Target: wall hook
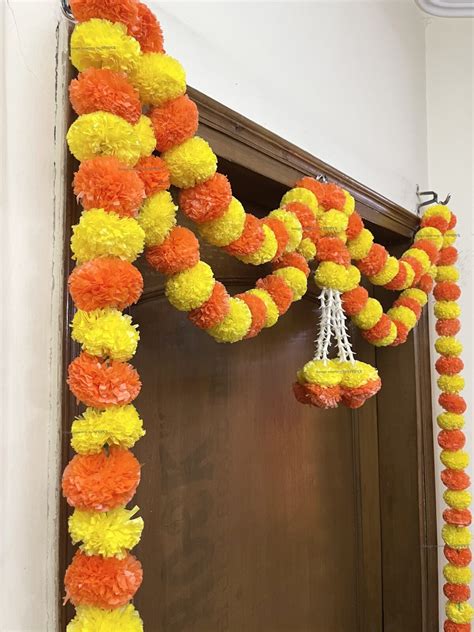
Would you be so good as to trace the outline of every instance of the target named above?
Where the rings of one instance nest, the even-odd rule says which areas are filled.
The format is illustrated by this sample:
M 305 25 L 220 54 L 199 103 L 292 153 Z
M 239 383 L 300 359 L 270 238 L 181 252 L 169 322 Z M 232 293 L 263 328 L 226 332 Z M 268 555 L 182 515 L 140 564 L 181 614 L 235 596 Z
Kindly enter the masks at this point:
M 438 193 L 432 190 L 426 191 L 420 191 L 418 184 L 417 186 L 416 193 L 419 200 L 426 196 L 431 196 L 423 202 L 420 201 L 417 206 L 418 215 L 420 215 L 420 209 L 425 206 L 432 204 L 437 203 L 444 205 L 448 204 L 451 198 L 450 192 L 446 197 L 444 201 L 439 201 Z
M 70 7 L 68 0 L 61 0 L 61 9 L 64 16 L 70 21 L 75 23 L 76 21 Z
M 316 176 L 316 180 L 319 182 L 326 183 L 328 183 L 328 179 L 326 175 L 322 174 L 318 174 L 320 175 Z

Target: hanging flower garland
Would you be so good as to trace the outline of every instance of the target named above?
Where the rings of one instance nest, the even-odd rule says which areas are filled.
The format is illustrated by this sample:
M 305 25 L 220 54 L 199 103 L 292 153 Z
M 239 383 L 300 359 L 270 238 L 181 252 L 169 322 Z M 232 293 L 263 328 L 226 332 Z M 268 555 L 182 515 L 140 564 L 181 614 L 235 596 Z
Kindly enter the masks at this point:
M 164 53 L 160 24 L 145 5 L 135 0 L 73 0 L 70 5 L 78 22 L 71 39 L 71 60 L 80 73 L 70 86 L 70 100 L 78 116 L 67 135 L 70 150 L 81 163 L 74 180 L 74 190 L 84 210 L 70 242 L 77 265 L 68 282 L 77 311 L 72 324 L 72 335 L 83 351 L 69 366 L 68 386 L 87 410 L 73 422 L 71 444 L 77 453 L 63 473 L 63 493 L 75 511 L 68 522 L 72 541 L 81 545 L 65 575 L 66 594 L 76 607 L 76 616 L 68 627 L 69 632 L 111 631 L 139 632 L 144 626 L 130 602 L 142 580 L 141 565 L 130 552 L 140 539 L 144 521 L 136 516 L 139 508 L 126 509 L 140 481 L 140 466 L 129 449 L 144 435 L 143 424 L 133 404 L 141 385 L 137 372 L 128 362 L 137 350 L 138 329 L 122 311 L 139 299 L 143 288 L 142 276 L 132 264 L 146 246 L 146 260 L 167 277 L 165 292 L 170 303 L 219 342 L 234 342 L 254 336 L 277 321 L 307 291 L 308 261 L 318 262 L 314 277 L 320 292 L 321 315 L 314 358 L 298 372 L 294 392 L 300 402 L 326 408 L 342 404 L 356 409 L 381 388 L 377 369 L 355 359 L 347 332 L 346 315 L 361 331 L 365 339 L 378 347 L 402 344 L 418 320 L 436 278 L 437 351 L 443 356 L 437 363 L 442 404 L 446 411 L 438 417 L 446 493 L 445 529 L 447 615 L 445 632 L 468 632 L 473 611 L 469 605 L 469 479 L 462 469 L 468 464 L 461 429 L 463 409 L 460 346 L 456 339 L 459 312 L 453 247 L 455 218 L 446 206 L 435 205 L 426 212 L 412 247 L 398 260 L 387 253 L 364 226 L 351 195 L 335 185 L 304 177 L 283 197 L 279 208 L 261 220 L 247 212 L 233 195 L 227 178 L 217 172 L 217 159 L 207 142 L 196 136 L 199 111 L 186 94 L 185 72 L 178 62 Z M 178 189 L 180 209 L 196 224 L 201 238 L 247 264 L 271 263 L 274 271 L 257 282 L 255 288 L 231 297 L 199 255 L 199 243 L 193 232 L 176 224 L 176 207 L 168 190 L 172 185 Z M 388 312 L 359 285 L 363 273 L 370 282 L 401 293 Z M 337 357 L 328 357 L 334 340 Z

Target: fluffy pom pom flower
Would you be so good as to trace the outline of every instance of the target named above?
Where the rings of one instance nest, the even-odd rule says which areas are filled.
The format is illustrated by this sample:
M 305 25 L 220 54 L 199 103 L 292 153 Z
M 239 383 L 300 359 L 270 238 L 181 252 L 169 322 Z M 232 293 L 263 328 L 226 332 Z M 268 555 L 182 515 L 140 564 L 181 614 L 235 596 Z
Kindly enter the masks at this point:
M 176 224 L 176 217 L 177 207 L 174 203 L 170 193 L 167 191 L 160 191 L 147 198 L 139 214 L 138 221 L 145 234 L 145 244 L 148 246 L 158 246 L 162 244 Z
M 149 157 L 155 149 L 156 143 L 152 122 L 148 116 L 142 115 L 137 123 L 137 124 L 133 127 L 138 139 L 140 147 L 140 157 Z
M 373 241 L 373 236 L 371 232 L 364 228 L 357 234 L 358 235 L 351 240 L 348 234 L 349 240 L 347 246 L 350 253 L 352 259 L 359 260 L 363 259 L 367 257 L 372 247 Z M 351 218 L 355 215 L 353 214 Z
M 319 225 L 320 229 L 323 234 L 332 235 L 343 233 L 348 228 L 348 217 L 344 212 L 333 209 L 331 209 L 322 214 L 319 220 Z
M 469 464 L 469 457 L 468 453 L 462 450 L 442 450 L 440 454 L 440 459 L 443 464 L 447 468 L 455 470 L 462 470 L 466 468 Z
M 228 245 L 241 237 L 244 228 L 246 216 L 245 211 L 242 205 L 236 198 L 232 198 L 228 208 L 219 218 L 200 224 L 199 229 L 202 236 L 207 242 L 215 246 L 223 247 Z
M 452 508 L 443 510 L 443 520 L 450 525 L 454 525 L 458 527 L 466 527 L 470 525 L 472 521 L 472 516 L 471 512 L 467 509 L 455 509 Z
M 308 237 L 304 237 L 301 241 L 297 249 L 298 253 L 302 254 L 307 261 L 311 261 L 315 257 L 316 253 L 316 248 L 315 244 L 312 239 Z
M 76 616 L 70 622 L 67 627 L 67 632 L 107 632 L 139 632 L 143 632 L 143 623 L 138 613 L 132 604 L 127 604 L 126 606 L 110 610 L 88 606 L 76 606 Z
M 143 574 L 141 564 L 133 555 L 129 554 L 120 560 L 114 557 L 106 558 L 99 556 L 89 556 L 79 551 L 75 555 L 65 574 L 66 599 L 70 600 L 75 605 L 85 605 L 111 609 L 123 606 L 132 599 L 142 582 Z
M 275 259 L 281 257 L 283 253 L 287 252 L 287 247 L 289 240 L 289 234 L 287 229 L 284 223 L 278 217 L 272 216 L 274 217 L 267 217 L 262 220 L 263 224 L 272 232 L 276 240 L 277 245 L 277 249 L 274 255 Z
M 372 343 L 389 335 L 391 330 L 392 322 L 390 318 L 386 314 L 382 314 L 380 320 L 372 327 L 362 332 L 363 337 L 368 341 Z
M 77 22 L 84 22 L 94 18 L 99 18 L 113 22 L 119 22 L 125 24 L 133 23 L 137 20 L 138 14 L 137 4 L 136 0 L 70 0 L 70 7 Z
M 464 378 L 459 375 L 441 375 L 437 381 L 438 386 L 440 390 L 446 393 L 457 393 L 464 389 L 465 383 Z
M 150 113 L 150 117 L 153 124 L 156 140 L 156 147 L 159 152 L 164 152 L 194 136 L 198 127 L 198 110 L 196 105 L 187 95 L 183 95 L 158 107 L 153 108 Z
M 72 124 L 69 129 L 66 137 L 70 151 L 80 162 L 99 156 L 112 156 L 128 166 L 134 166 L 140 157 L 141 153 L 141 147 L 140 140 L 136 132 L 135 127 L 119 116 L 106 112 L 99 111 L 79 116 Z
M 457 567 L 450 564 L 444 565 L 443 573 L 446 580 L 451 583 L 456 584 L 469 584 L 471 579 L 471 571 L 469 567 Z
M 267 328 L 271 327 L 277 323 L 279 317 L 279 313 L 278 308 L 270 293 L 263 289 L 259 288 L 248 290 L 245 295 L 255 296 L 259 298 L 265 305 L 266 311 L 266 315 L 264 327 Z
M 448 357 L 440 356 L 435 363 L 435 367 L 438 372 L 443 375 L 454 375 L 459 373 L 464 369 L 464 364 L 460 357 Z
M 209 329 L 219 324 L 228 315 L 230 308 L 230 298 L 224 285 L 219 282 L 215 282 L 210 298 L 198 308 L 189 312 L 188 317 L 193 324 L 202 329 Z
M 474 615 L 474 608 L 467 602 L 458 603 L 448 602 L 446 605 L 446 614 L 449 620 L 454 622 L 458 624 L 468 624 L 472 619 Z
M 209 179 L 215 174 L 217 166 L 217 159 L 209 144 L 202 138 L 195 136 L 172 148 L 162 154 L 162 157 L 166 164 L 170 172 L 170 179 L 172 184 L 177 187 L 184 189 L 193 187 Z
M 471 502 L 471 493 L 463 489 L 447 489 L 443 494 L 443 498 L 447 505 L 453 509 L 458 510 L 467 510 Z M 443 471 L 444 476 L 442 478 L 444 484 L 463 486 L 469 485 L 469 481 L 464 472 L 460 470 L 452 470 L 448 469 Z
M 136 173 L 114 157 L 101 156 L 82 162 L 74 178 L 74 192 L 84 209 L 101 208 L 110 212 L 115 212 L 120 216 L 134 217 L 145 197 L 144 185 Z
M 144 3 L 140 2 L 137 4 L 138 14 L 137 19 L 133 22 L 127 23 L 129 26 L 129 34 L 133 36 L 139 43 L 143 53 L 147 53 L 151 52 L 160 53 L 164 53 L 163 42 L 163 35 L 161 27 L 158 21 L 150 9 Z
M 370 282 L 375 285 L 385 285 L 391 282 L 396 277 L 399 272 L 400 268 L 400 263 L 395 257 L 389 256 L 381 270 L 376 274 L 369 277 Z
M 375 367 L 360 361 L 349 362 L 335 361 L 334 362 L 341 375 L 340 383 L 343 388 L 348 389 L 356 389 L 370 382 L 378 380 L 378 373 Z
M 448 430 L 442 430 L 438 435 L 438 443 L 441 448 L 449 450 L 459 450 L 464 447 L 465 443 L 465 437 L 463 432 L 459 429 L 452 429 Z
M 428 239 L 422 239 L 414 242 L 413 248 L 417 248 L 424 251 L 424 252 L 429 258 L 431 264 L 436 264 L 438 260 L 439 256 L 438 248 L 437 248 L 436 244 L 432 241 Z
M 434 312 L 436 317 L 442 319 L 452 319 L 460 317 L 461 311 L 460 306 L 454 301 L 443 301 L 436 301 L 434 307 Z
M 390 290 L 399 290 L 411 285 L 413 281 L 414 277 L 414 273 L 411 267 L 403 261 L 399 261 L 399 268 L 398 272 L 389 282 L 385 284 L 385 287 Z M 409 270 L 412 273 L 409 279 Z
M 470 598 L 470 586 L 459 584 L 461 585 L 446 583 L 443 587 L 443 591 L 444 595 L 448 598 L 450 602 L 456 603 L 460 603 L 466 601 Z
M 149 264 L 163 274 L 170 276 L 176 274 L 194 266 L 199 262 L 199 242 L 193 233 L 189 229 L 178 226 L 171 230 L 169 234 L 161 245 L 149 247 L 146 251 L 146 258 Z
M 456 549 L 452 548 L 445 544 L 444 549 L 444 554 L 447 560 L 452 564 L 456 566 L 467 566 L 471 563 L 472 559 L 472 554 L 470 548 Z
M 411 330 L 415 326 L 417 321 L 417 317 L 415 313 L 409 308 L 402 305 L 390 308 L 387 313 L 390 318 L 395 321 L 400 322 L 408 329 Z
M 444 412 L 437 416 L 437 422 L 439 426 L 444 429 L 459 429 L 463 427 L 465 422 L 463 415 L 448 412 Z
M 471 624 L 457 624 L 451 621 L 447 620 L 444 624 L 443 628 L 444 632 L 471 632 Z
M 292 202 L 298 202 L 305 205 L 310 208 L 314 215 L 316 216 L 318 212 L 318 208 L 319 204 L 316 195 L 308 188 L 298 185 L 286 193 L 282 198 L 280 203 L 280 207 L 285 206 Z
M 380 320 L 383 314 L 383 309 L 379 301 L 373 298 L 368 298 L 363 308 L 355 315 L 352 318 L 354 322 L 360 329 L 367 330 L 375 326 Z
M 294 252 L 301 241 L 303 234 L 301 223 L 295 214 L 289 211 L 281 209 L 277 209 L 269 214 L 268 218 L 273 219 L 277 219 L 283 223 L 286 229 L 288 235 L 288 239 L 285 248 L 285 252 Z
M 456 248 L 452 246 L 448 246 L 441 249 L 439 253 L 438 265 L 445 266 L 450 266 L 454 265 L 457 261 L 458 257 L 458 252 Z
M 139 59 L 138 63 L 133 70 L 130 79 L 139 92 L 142 102 L 146 104 L 159 105 L 183 95 L 186 90 L 186 78 L 184 69 L 177 60 L 165 54 L 152 52 L 143 54 Z
M 302 378 L 307 382 L 326 387 L 331 387 L 339 385 L 343 377 L 342 373 L 338 364 L 331 360 L 324 361 L 322 360 L 313 360 L 305 364 L 301 372 Z
M 169 278 L 166 283 L 165 292 L 168 299 L 175 308 L 181 311 L 189 311 L 199 307 L 210 298 L 214 285 L 214 278 L 212 270 L 206 263 L 199 261 L 196 265 Z
M 238 298 L 233 297 L 229 299 L 229 311 L 222 321 L 207 330 L 210 335 L 218 342 L 225 343 L 232 343 L 243 339 L 249 330 L 252 322 L 251 312 L 246 303 Z
M 346 232 L 348 240 L 354 240 L 361 232 L 364 228 L 363 222 L 360 216 L 356 211 L 349 216 L 347 229 Z
M 121 507 L 107 512 L 95 512 L 75 510 L 68 520 L 69 531 L 73 544 L 82 543 L 79 549 L 88 555 L 101 555 L 105 557 L 115 557 L 122 559 L 127 556 L 127 551 L 137 545 L 141 537 L 144 525 L 143 518 L 133 518 L 138 512 L 140 508 L 136 507 L 130 510 Z
M 435 326 L 437 332 L 439 336 L 444 337 L 452 337 L 456 335 L 460 330 L 460 323 L 459 319 L 438 319 Z
M 314 235 L 314 229 L 318 227 L 315 215 L 311 209 L 306 205 L 299 202 L 290 202 L 284 206 L 283 209 L 292 213 L 296 216 L 300 223 L 303 230 L 303 236 Z
M 454 549 L 462 549 L 470 546 L 471 539 L 471 534 L 469 530 L 465 527 L 461 527 L 454 525 L 449 524 L 445 524 L 442 529 L 442 537 L 445 543 L 449 546 Z
M 418 320 L 421 314 L 422 307 L 415 299 L 408 297 L 401 296 L 394 302 L 393 306 L 396 307 L 402 306 L 407 308 L 411 310 L 415 315 L 416 319 Z
M 235 295 L 235 298 L 238 298 L 245 302 L 250 311 L 252 320 L 250 327 L 245 336 L 246 339 L 255 337 L 265 326 L 267 319 L 267 308 L 265 303 L 259 296 L 246 292 Z
M 264 234 L 264 239 L 261 246 L 254 252 L 243 256 L 239 256 L 238 258 L 245 263 L 256 265 L 260 265 L 271 261 L 276 255 L 278 247 L 277 239 L 274 232 L 270 227 L 263 223 L 262 227 Z
M 245 256 L 258 250 L 262 244 L 264 239 L 264 232 L 260 220 L 251 214 L 245 214 L 245 222 L 242 233 L 239 238 L 238 238 L 225 247 L 226 252 L 232 255 L 239 256 Z
M 344 265 L 337 264 L 331 261 L 322 261 L 319 265 L 315 273 L 314 278 L 317 286 L 321 288 L 332 288 L 344 292 L 347 279 L 347 269 Z
M 221 216 L 227 209 L 232 199 L 232 191 L 227 177 L 217 172 L 215 175 L 206 181 L 191 188 L 181 191 L 179 195 L 179 204 L 182 211 L 193 221 L 200 223 L 211 221 Z
M 119 362 L 102 360 L 84 353 L 70 363 L 68 371 L 68 384 L 75 397 L 86 405 L 98 408 L 128 404 L 136 398 L 141 388 L 141 383 L 137 372 L 130 364 Z
M 436 281 L 439 283 L 444 281 L 457 282 L 459 278 L 459 272 L 456 267 L 452 266 L 441 266 L 441 265 L 437 267 L 436 274 Z
M 362 274 L 369 276 L 374 276 L 380 272 L 386 263 L 388 257 L 388 253 L 384 247 L 378 244 L 373 244 L 367 256 L 364 258 L 358 261 L 357 265 Z
M 445 281 L 436 284 L 433 292 L 435 297 L 437 301 L 455 301 L 459 298 L 461 294 L 461 289 L 456 283 Z M 445 317 L 441 316 L 441 318 L 454 318 L 452 317 Z
M 78 455 L 74 456 L 64 470 L 62 482 L 62 489 L 69 505 L 82 510 L 107 511 L 128 503 L 133 496 L 140 481 L 140 464 L 131 452 L 112 446 L 108 455 L 104 450 L 99 453 L 90 455 Z
M 120 23 L 113 23 L 107 20 L 94 18 L 75 26 L 70 42 L 71 62 L 79 71 L 83 71 L 90 67 L 110 69 L 116 71 L 131 72 L 139 63 L 141 51 L 139 43 L 133 38 L 127 35 L 126 27 Z
M 358 286 L 352 290 L 344 292 L 341 297 L 343 306 L 345 313 L 349 316 L 354 316 L 362 310 L 366 304 L 369 297 L 366 289 L 362 286 Z
M 296 382 L 293 386 L 293 391 L 297 400 L 301 403 L 325 409 L 336 408 L 341 400 L 341 390 L 339 385 L 328 387 L 321 386 L 317 384 Z
M 81 344 L 83 350 L 92 355 L 99 356 L 107 356 L 114 360 L 124 361 L 130 359 L 136 351 L 139 338 L 138 325 L 132 325 L 132 318 L 111 307 L 87 312 L 79 309 L 74 316 L 72 323 L 72 338 Z
M 284 279 L 274 274 L 267 276 L 264 278 L 257 281 L 256 286 L 257 288 L 266 290 L 270 295 L 277 307 L 280 315 L 284 314 L 288 309 L 293 299 L 293 292 Z
M 275 270 L 280 268 L 291 267 L 296 268 L 300 270 L 308 277 L 310 272 L 310 269 L 308 264 L 304 257 L 299 253 L 293 252 L 295 253 L 286 253 L 277 259 L 273 263 L 273 269 Z
M 272 274 L 283 279 L 292 292 L 292 301 L 298 301 L 303 297 L 307 290 L 307 279 L 305 273 L 296 267 L 288 266 L 289 267 L 276 268 Z
M 151 196 L 158 192 L 167 190 L 170 186 L 170 177 L 168 168 L 162 159 L 156 156 L 142 156 L 134 168 L 138 176 L 144 185 L 146 196 Z
M 410 331 L 408 327 L 400 321 L 395 320 L 391 321 L 395 324 L 397 330 L 396 337 L 393 342 L 391 346 L 397 346 L 406 342 L 408 335 Z
M 87 408 L 84 413 L 73 421 L 71 431 L 71 445 L 78 454 L 92 454 L 100 452 L 105 444 L 114 445 L 123 448 L 131 448 L 145 433 L 142 421 L 134 405 L 126 405 L 122 406 L 112 406 L 102 411 L 92 408 Z
M 381 381 L 379 377 L 377 379 L 369 381 L 356 388 L 345 388 L 341 386 L 341 400 L 343 404 L 349 408 L 354 409 L 360 408 L 365 402 L 379 391 L 381 387 Z
M 449 336 L 440 336 L 435 342 L 435 348 L 438 353 L 445 356 L 458 356 L 462 351 L 462 345 L 456 338 Z
M 104 257 L 91 260 L 74 269 L 69 278 L 69 290 L 76 306 L 79 310 L 90 311 L 101 308 L 109 307 L 121 310 L 138 301 L 143 289 L 143 278 L 138 269 L 128 262 L 115 258 Z
M 318 240 L 317 249 L 317 259 L 320 261 L 330 261 L 345 266 L 349 266 L 351 257 L 345 244 L 338 237 L 324 237 Z
M 88 114 L 97 111 L 105 111 L 121 117 L 132 124 L 137 123 L 141 115 L 141 105 L 138 93 L 128 81 L 124 74 L 107 69 L 88 68 L 69 84 L 69 92 L 70 100 L 73 108 L 78 115 Z
M 463 414 L 467 408 L 465 400 L 459 395 L 455 393 L 441 393 L 438 399 L 439 403 L 446 411 L 458 414 Z

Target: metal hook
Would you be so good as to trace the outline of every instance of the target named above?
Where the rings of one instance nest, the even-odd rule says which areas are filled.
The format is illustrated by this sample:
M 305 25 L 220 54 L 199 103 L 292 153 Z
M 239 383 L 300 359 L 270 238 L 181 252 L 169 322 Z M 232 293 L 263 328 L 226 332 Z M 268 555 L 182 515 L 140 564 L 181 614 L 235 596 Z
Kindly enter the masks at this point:
M 316 176 L 316 180 L 319 182 L 326 183 L 328 183 L 328 177 L 323 174 L 318 174 L 320 175 Z
M 61 0 L 61 9 L 64 16 L 70 21 L 75 23 L 76 21 L 70 7 L 68 0 Z
M 422 202 L 419 202 L 417 206 L 418 216 L 420 213 L 420 209 L 425 206 L 435 203 L 438 203 L 443 205 L 447 205 L 451 198 L 450 192 L 446 197 L 444 201 L 439 201 L 439 197 L 437 192 L 431 190 L 427 191 L 419 191 L 419 185 L 417 185 L 416 193 L 419 200 L 422 196 L 426 196 L 428 195 L 432 197 Z

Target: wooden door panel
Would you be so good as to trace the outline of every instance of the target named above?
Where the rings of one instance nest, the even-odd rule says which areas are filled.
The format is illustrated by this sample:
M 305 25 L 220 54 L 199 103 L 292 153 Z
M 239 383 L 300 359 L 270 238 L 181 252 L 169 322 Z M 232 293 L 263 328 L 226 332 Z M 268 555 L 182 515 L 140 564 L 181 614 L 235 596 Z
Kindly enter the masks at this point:
M 249 341 L 234 345 L 219 345 L 176 312 L 163 297 L 142 302 L 133 311 L 134 321 L 140 324 L 141 342 L 135 363 L 145 382 L 137 405 L 146 422 L 147 436 L 135 449 L 143 468 L 143 479 L 136 497 L 147 527 L 136 554 L 143 562 L 146 582 L 135 600 L 148 630 L 159 632 L 240 632 L 317 631 L 344 632 L 356 630 L 357 528 L 351 412 L 344 408 L 328 412 L 303 407 L 294 400 L 290 388 L 296 368 L 307 360 L 313 345 L 315 323 L 314 304 L 307 299 L 295 304 L 274 328 Z

